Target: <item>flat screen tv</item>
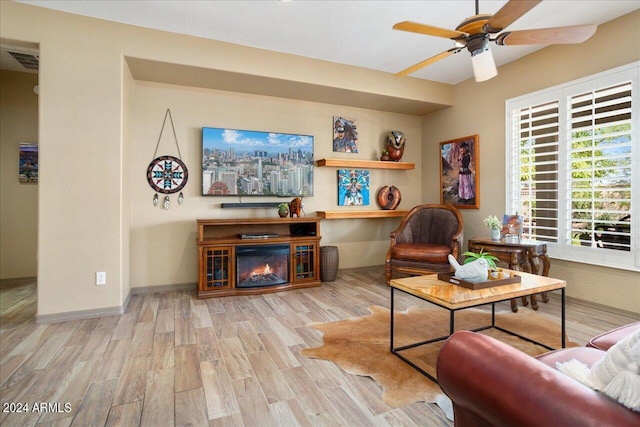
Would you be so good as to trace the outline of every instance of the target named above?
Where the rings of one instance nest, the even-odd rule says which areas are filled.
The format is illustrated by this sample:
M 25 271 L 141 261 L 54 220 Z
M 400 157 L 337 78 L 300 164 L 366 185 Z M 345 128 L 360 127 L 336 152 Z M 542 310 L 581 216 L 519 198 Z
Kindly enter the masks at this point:
M 314 136 L 304 135 L 220 128 L 202 127 L 202 196 L 260 196 L 301 197 L 313 195 L 314 149 Z

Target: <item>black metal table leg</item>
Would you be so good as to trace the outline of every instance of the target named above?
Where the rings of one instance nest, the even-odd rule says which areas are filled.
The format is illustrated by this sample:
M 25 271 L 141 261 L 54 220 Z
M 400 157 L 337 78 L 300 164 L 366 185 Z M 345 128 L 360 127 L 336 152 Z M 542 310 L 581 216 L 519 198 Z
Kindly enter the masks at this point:
M 565 340 L 566 334 L 566 320 L 565 315 L 566 317 L 565 310 L 565 288 L 561 288 L 561 331 L 562 335 L 561 340 L 561 347 L 564 348 L 566 347 L 566 338 Z
M 391 298 L 390 323 L 390 350 L 393 354 L 394 346 L 394 289 L 395 288 L 391 287 Z

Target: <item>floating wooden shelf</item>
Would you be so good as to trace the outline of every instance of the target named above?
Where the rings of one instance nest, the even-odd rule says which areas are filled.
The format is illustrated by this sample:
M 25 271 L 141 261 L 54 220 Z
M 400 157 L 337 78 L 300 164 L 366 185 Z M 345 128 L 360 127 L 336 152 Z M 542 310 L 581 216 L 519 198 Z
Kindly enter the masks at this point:
M 338 159 L 331 158 L 327 158 L 323 159 L 320 159 L 315 162 L 318 167 L 328 166 L 326 167 L 364 168 L 389 169 L 402 170 L 411 170 L 415 169 L 415 163 L 386 161 L 364 160 Z
M 323 219 L 345 219 L 368 218 L 381 218 L 402 217 L 409 211 L 403 210 L 340 210 L 336 211 L 317 211 L 317 216 Z

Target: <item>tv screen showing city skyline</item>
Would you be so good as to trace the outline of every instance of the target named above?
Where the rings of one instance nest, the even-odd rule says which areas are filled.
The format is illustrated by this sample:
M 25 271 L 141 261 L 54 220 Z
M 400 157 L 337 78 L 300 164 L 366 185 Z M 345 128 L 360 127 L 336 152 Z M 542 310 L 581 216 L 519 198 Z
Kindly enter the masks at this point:
M 292 134 L 222 128 L 202 127 L 202 196 L 256 196 L 301 197 L 313 195 L 314 137 L 310 135 Z

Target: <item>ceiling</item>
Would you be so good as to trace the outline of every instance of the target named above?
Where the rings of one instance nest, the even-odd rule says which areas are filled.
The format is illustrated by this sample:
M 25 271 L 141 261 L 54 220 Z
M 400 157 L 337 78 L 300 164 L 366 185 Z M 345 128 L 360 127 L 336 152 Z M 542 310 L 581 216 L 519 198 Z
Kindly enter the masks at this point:
M 399 21 L 409 20 L 449 29 L 453 29 L 466 18 L 475 15 L 475 0 L 424 1 L 378 0 L 361 1 L 351 0 L 334 1 L 328 0 L 181 1 L 95 0 L 48 1 L 15 0 L 24 3 L 129 24 L 217 40 L 393 73 L 453 47 L 453 40 L 392 30 L 392 26 Z M 601 24 L 640 8 L 640 0 L 545 0 L 507 28 L 511 30 L 532 29 L 585 24 Z M 468 52 L 464 51 L 412 74 L 413 77 L 454 84 L 474 76 Z M 498 46 L 492 43 L 491 48 L 498 67 L 545 46 Z M 481 0 L 479 6 L 480 14 L 494 14 L 508 1 Z M 8 61 L 3 52 L 0 56 L 0 63 Z

